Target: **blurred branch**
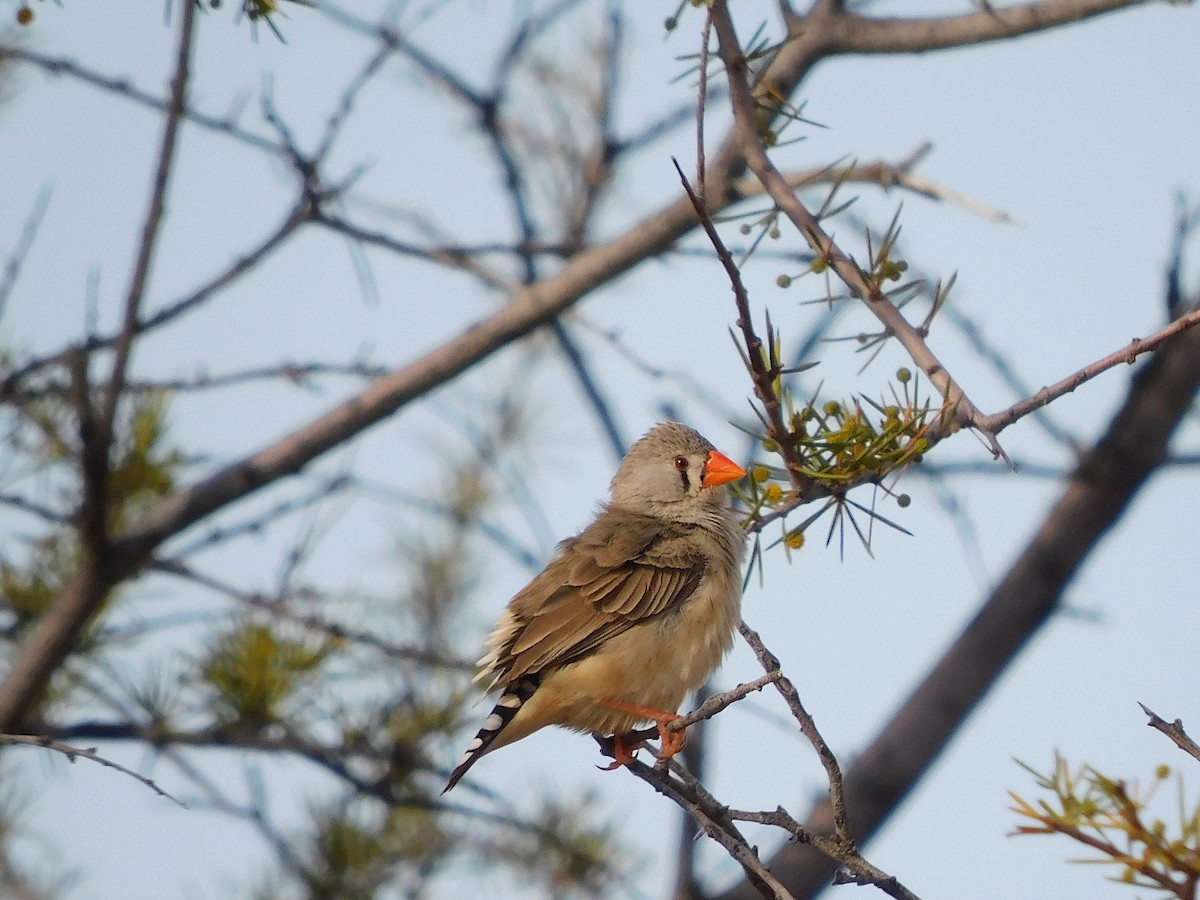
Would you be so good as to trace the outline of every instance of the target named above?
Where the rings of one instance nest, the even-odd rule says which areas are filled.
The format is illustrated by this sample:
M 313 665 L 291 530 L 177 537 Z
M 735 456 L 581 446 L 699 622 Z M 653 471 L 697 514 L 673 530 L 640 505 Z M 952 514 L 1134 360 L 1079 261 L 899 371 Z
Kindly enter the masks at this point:
M 475 670 L 474 663 L 445 657 L 424 647 L 398 644 L 385 639 L 373 631 L 353 628 L 319 615 L 295 611 L 289 603 L 289 597 L 269 597 L 265 595 L 241 590 L 178 560 L 158 560 L 153 566 L 153 570 L 181 578 L 228 597 L 245 606 L 269 613 L 274 620 L 285 620 L 322 635 L 351 642 L 377 650 L 389 658 L 420 663 L 425 666 L 472 674 Z
M 78 758 L 86 759 L 129 776 L 152 790 L 157 794 L 173 802 L 186 809 L 187 805 L 162 789 L 154 781 L 131 770 L 97 753 L 95 748 L 82 748 L 71 745 L 44 735 L 28 735 L 0 734 L 0 745 L 22 745 L 42 748 L 62 754 L 73 764 Z
M 21 269 L 32 247 L 41 223 L 49 204 L 51 193 L 50 188 L 42 188 L 27 218 L 17 242 L 7 259 L 0 285 L 0 319 L 4 315 L 8 301 L 18 281 Z
M 158 238 L 188 80 L 196 6 L 187 2 L 181 20 L 171 99 L 164 121 L 163 134 L 152 191 L 125 306 L 123 325 L 113 345 L 113 365 L 98 411 L 93 404 L 89 375 L 89 358 L 78 350 L 69 357 L 80 450 L 81 499 L 77 513 L 81 562 L 67 587 L 38 622 L 19 650 L 0 688 L 0 731 L 11 731 L 20 725 L 39 700 L 50 677 L 74 648 L 80 628 L 102 602 L 114 582 L 109 529 L 109 469 L 115 417 L 138 327 L 138 314 Z
M 138 324 L 138 334 L 142 335 L 168 324 L 183 315 L 196 309 L 255 268 L 297 231 L 299 227 L 311 218 L 308 207 L 302 204 L 289 212 L 274 232 L 192 293 L 152 313 Z M 6 400 L 20 393 L 21 385 L 33 374 L 54 366 L 65 365 L 77 353 L 88 354 L 115 346 L 120 337 L 119 333 L 105 336 L 90 335 L 68 348 L 46 355 L 29 359 L 5 375 L 0 382 L 0 401 Z
M 156 112 L 165 113 L 171 101 L 139 89 L 123 78 L 113 77 L 96 72 L 70 59 L 49 57 L 19 45 L 0 43 L 0 62 L 11 60 L 36 67 L 51 75 L 69 77 L 116 96 L 123 97 Z M 278 145 L 269 139 L 243 129 L 232 120 L 219 118 L 186 108 L 182 115 L 187 121 L 209 131 L 230 136 L 240 142 L 273 156 L 281 154 Z
M 36 516 L 51 524 L 60 525 L 69 524 L 72 520 L 72 515 L 57 510 L 16 494 L 0 493 L 0 505 L 8 506 Z
M 176 66 L 171 82 L 171 92 L 165 113 L 163 135 L 154 176 L 153 187 L 136 254 L 136 260 L 126 297 L 122 327 L 112 348 L 113 361 L 100 416 L 105 453 L 110 440 L 115 414 L 124 388 L 135 339 L 139 332 L 139 311 L 145 295 L 156 249 L 161 237 L 168 188 L 175 161 L 182 116 L 185 110 L 196 12 L 194 4 L 188 3 L 182 12 Z
M 1149 0 L 1043 0 L 1022 5 L 1004 7 L 986 3 L 979 11 L 955 16 L 916 18 L 876 18 L 842 12 L 828 19 L 826 38 L 838 54 L 917 53 L 1008 39 L 1070 24 L 1128 7 L 1148 5 Z M 801 24 L 805 21 L 798 17 L 793 24 Z
M 894 188 L 941 203 L 957 206 L 985 220 L 998 224 L 1021 225 L 1020 221 L 1004 210 L 997 209 L 937 181 L 915 173 L 915 168 L 932 151 L 932 144 L 926 141 L 906 158 L 896 163 L 879 160 L 869 163 L 856 163 L 844 166 L 834 165 L 782 173 L 784 180 L 794 189 L 824 185 L 841 185 L 856 184 L 877 186 L 888 192 Z M 745 200 L 762 195 L 767 192 L 762 184 L 755 176 L 748 176 L 735 181 L 735 188 Z

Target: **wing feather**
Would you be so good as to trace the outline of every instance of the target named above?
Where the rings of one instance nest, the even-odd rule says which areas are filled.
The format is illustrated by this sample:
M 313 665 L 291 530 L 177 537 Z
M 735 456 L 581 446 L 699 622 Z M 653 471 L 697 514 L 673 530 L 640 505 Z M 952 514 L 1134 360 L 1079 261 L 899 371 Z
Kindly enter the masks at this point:
M 576 538 L 565 543 L 546 569 L 512 600 L 504 617 L 489 642 L 493 650 L 486 658 L 494 689 L 502 688 L 525 676 L 582 659 L 615 635 L 665 613 L 686 600 L 695 590 L 708 566 L 702 552 L 693 549 L 682 530 L 650 517 L 608 511 Z

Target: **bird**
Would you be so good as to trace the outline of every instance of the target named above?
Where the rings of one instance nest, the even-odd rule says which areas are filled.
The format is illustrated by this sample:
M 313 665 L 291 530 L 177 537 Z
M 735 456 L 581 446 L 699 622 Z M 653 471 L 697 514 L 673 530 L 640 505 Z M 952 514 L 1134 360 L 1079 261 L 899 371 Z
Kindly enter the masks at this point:
M 654 426 L 628 450 L 611 482 L 609 501 L 602 505 L 594 521 L 575 536 L 561 542 L 546 567 L 512 598 L 487 640 L 476 681 L 487 684 L 484 696 L 499 692 L 496 703 L 451 774 L 443 793 L 452 789 L 481 757 L 550 725 L 613 738 L 613 768 L 631 762 L 641 745 L 634 730 L 655 721 L 661 738 L 659 759 L 669 758 L 683 747 L 684 732 L 668 728 L 685 696 L 705 682 L 731 648 L 740 617 L 742 561 L 746 539 L 725 486 L 747 474 L 694 429 L 673 421 Z

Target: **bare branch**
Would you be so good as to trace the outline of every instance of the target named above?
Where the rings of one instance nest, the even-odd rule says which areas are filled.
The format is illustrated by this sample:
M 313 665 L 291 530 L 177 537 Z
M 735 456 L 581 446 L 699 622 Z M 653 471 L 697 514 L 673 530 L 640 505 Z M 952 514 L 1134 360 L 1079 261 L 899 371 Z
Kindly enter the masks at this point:
M 1004 7 L 987 3 L 979 11 L 961 15 L 936 18 L 881 18 L 844 14 L 832 17 L 828 24 L 828 39 L 833 51 L 840 54 L 915 53 L 1009 39 L 1071 24 L 1128 7 L 1148 5 L 1149 0 L 1042 0 L 1024 5 Z
M 166 113 L 169 101 L 135 87 L 128 80 L 108 76 L 87 68 L 72 59 L 48 57 L 19 45 L 0 43 L 0 61 L 13 60 L 32 65 L 52 75 L 69 77 L 158 112 Z M 188 108 L 183 115 L 188 122 L 215 133 L 227 135 L 257 150 L 277 157 L 281 150 L 275 142 L 241 128 L 236 122 L 208 115 Z
M 137 252 L 135 265 L 126 297 L 123 324 L 113 348 L 113 364 L 99 418 L 102 442 L 107 452 L 116 411 L 124 386 L 134 341 L 139 331 L 139 310 L 146 290 L 155 251 L 160 237 L 168 186 L 174 162 L 181 121 L 185 109 L 196 12 L 194 3 L 186 3 L 182 12 L 176 66 L 171 83 L 171 94 L 166 110 L 163 136 L 154 177 L 153 189 Z
M 814 169 L 782 173 L 786 182 L 794 189 L 826 184 L 855 184 L 874 185 L 887 190 L 898 188 L 928 199 L 959 207 L 985 220 L 999 224 L 1021 225 L 1021 221 L 1004 210 L 995 208 L 962 192 L 927 177 L 915 174 L 915 166 L 923 159 L 931 145 L 925 144 L 906 159 L 896 163 L 881 160 L 873 162 L 846 166 L 826 166 Z M 741 196 L 748 199 L 766 192 L 762 183 L 752 175 L 735 181 L 735 187 Z
M 703 833 L 721 845 L 742 867 L 756 894 L 775 900 L 792 900 L 793 896 L 760 859 L 755 848 L 750 845 L 729 815 L 728 808 L 721 805 L 694 780 L 686 786 L 677 779 L 635 760 L 627 765 L 633 774 L 650 784 L 655 790 L 672 800 L 688 812 L 697 823 Z
M 197 308 L 257 266 L 284 243 L 301 225 L 311 219 L 307 207 L 302 205 L 290 211 L 275 230 L 249 251 L 191 293 L 149 315 L 139 323 L 137 332 L 139 336 L 168 324 L 181 316 Z M 0 383 L 0 400 L 8 399 L 16 393 L 20 384 L 32 374 L 53 366 L 66 364 L 75 353 L 89 354 L 97 350 L 114 347 L 120 336 L 120 332 L 106 336 L 89 336 L 70 347 L 47 355 L 30 359 L 4 376 Z
M 1078 387 L 1105 371 L 1122 363 L 1131 364 L 1142 354 L 1155 350 L 1172 337 L 1200 323 L 1200 307 L 1196 307 L 1150 337 L 1132 340 L 1128 346 L 1112 353 L 1003 411 L 983 417 L 979 420 L 984 430 L 997 433 L 1031 412 L 1045 406 L 1057 398 L 1073 391 Z
M 855 839 L 851 834 L 847 811 L 843 774 L 835 756 L 816 726 L 815 721 L 804 707 L 793 683 L 784 676 L 774 682 L 800 727 L 801 731 L 815 749 L 825 770 L 829 786 L 828 794 L 833 814 L 834 831 L 838 841 L 846 846 L 853 845 Z M 754 652 L 763 668 L 770 673 L 780 669 L 780 660 L 766 648 L 758 634 L 743 621 L 739 623 L 739 631 Z
M 749 306 L 749 298 L 738 267 L 722 241 L 702 198 L 693 191 L 677 161 L 675 166 L 684 188 L 727 276 L 734 295 L 738 316 L 736 324 L 741 333 L 745 349 L 743 359 L 751 376 L 755 391 L 763 407 L 764 420 L 769 436 L 775 440 L 787 465 L 788 474 L 798 498 L 808 496 L 806 491 L 810 480 L 801 474 L 802 463 L 796 453 L 794 443 L 788 439 L 789 429 L 783 418 L 782 406 L 776 388 L 780 365 L 775 356 L 775 344 L 772 334 L 768 333 L 767 348 L 755 330 Z
M 86 759 L 115 770 L 136 780 L 152 790 L 157 794 L 173 802 L 186 809 L 187 805 L 161 788 L 152 780 L 100 755 L 95 748 L 81 748 L 45 736 L 37 735 L 0 734 L 0 745 L 20 745 L 38 747 L 60 753 L 73 763 L 78 758 Z
M 700 721 L 709 719 L 729 706 L 752 693 L 762 690 L 765 686 L 779 682 L 784 677 L 781 669 L 776 669 L 756 679 L 739 685 L 731 690 L 710 696 L 699 706 L 687 715 L 668 723 L 667 728 L 672 731 L 682 730 Z
M 33 244 L 42 219 L 48 207 L 51 194 L 49 188 L 44 188 L 39 194 L 22 229 L 21 235 L 8 257 L 0 284 L 0 318 L 4 315 L 7 303 L 18 280 L 22 266 Z
M 1172 722 L 1167 722 L 1150 709 L 1144 704 L 1139 702 L 1139 706 L 1149 718 L 1148 725 L 1166 735 L 1181 749 L 1196 759 L 1200 761 L 1200 746 L 1184 731 L 1182 720 L 1176 719 Z

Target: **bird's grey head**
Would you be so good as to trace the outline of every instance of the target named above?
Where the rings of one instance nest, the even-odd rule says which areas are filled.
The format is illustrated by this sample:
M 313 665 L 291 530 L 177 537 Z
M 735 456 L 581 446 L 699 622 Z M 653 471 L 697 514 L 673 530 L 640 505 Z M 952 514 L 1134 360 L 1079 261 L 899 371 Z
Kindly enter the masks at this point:
M 667 422 L 655 426 L 628 451 L 611 484 L 613 506 L 680 521 L 703 521 L 728 505 L 727 492 L 723 485 L 742 476 L 744 472 L 695 430 L 679 423 Z

